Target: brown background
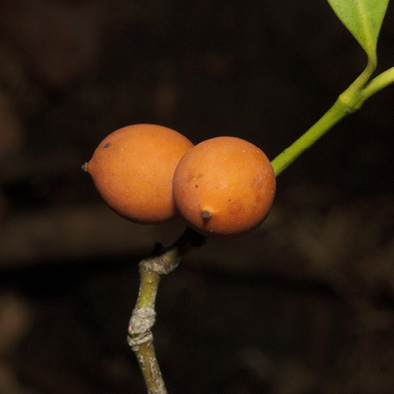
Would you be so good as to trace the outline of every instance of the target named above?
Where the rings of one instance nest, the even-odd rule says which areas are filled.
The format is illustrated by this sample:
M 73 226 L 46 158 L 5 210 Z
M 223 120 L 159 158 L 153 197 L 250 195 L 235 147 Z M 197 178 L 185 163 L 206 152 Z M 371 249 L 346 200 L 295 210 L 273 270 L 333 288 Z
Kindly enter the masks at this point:
M 136 299 L 138 284 L 137 262 L 148 254 L 156 241 L 169 245 L 185 227 L 181 222 L 157 226 L 137 226 L 118 217 L 103 204 L 88 176 L 79 169 L 103 137 L 117 128 L 139 122 L 162 124 L 180 131 L 195 143 L 217 135 L 235 135 L 252 141 L 272 159 L 320 117 L 365 66 L 365 55 L 338 21 L 326 1 L 206 1 L 104 0 L 92 1 L 0 0 L 0 394 L 109 394 L 144 393 L 144 386 L 134 357 L 126 343 L 127 324 Z M 170 393 L 283 394 L 390 394 L 394 383 L 394 276 L 393 87 L 389 87 L 367 102 L 362 110 L 339 124 L 279 177 L 276 203 L 267 221 L 256 232 L 234 240 L 210 240 L 205 247 L 190 254 L 175 272 L 163 280 L 158 302 L 158 320 L 154 330 L 157 352 Z M 390 6 L 379 44 L 380 72 L 394 65 L 394 14 Z

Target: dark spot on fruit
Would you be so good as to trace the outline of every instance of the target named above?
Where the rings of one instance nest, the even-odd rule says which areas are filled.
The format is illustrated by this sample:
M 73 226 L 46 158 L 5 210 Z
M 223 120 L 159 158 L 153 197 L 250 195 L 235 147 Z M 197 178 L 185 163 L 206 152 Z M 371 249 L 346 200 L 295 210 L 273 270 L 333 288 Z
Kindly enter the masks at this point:
M 235 214 L 242 210 L 242 204 L 238 201 L 232 201 L 228 206 L 228 212 L 231 214 Z
M 109 147 L 110 145 L 110 143 L 106 143 L 103 147 L 105 149 Z
M 196 190 L 199 186 L 200 185 L 195 185 Z

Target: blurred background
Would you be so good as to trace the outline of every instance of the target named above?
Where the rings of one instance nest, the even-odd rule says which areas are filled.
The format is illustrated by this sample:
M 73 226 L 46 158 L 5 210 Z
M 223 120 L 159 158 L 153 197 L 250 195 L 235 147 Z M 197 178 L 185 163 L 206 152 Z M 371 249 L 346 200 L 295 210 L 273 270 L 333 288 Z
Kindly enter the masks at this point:
M 315 122 L 365 67 L 366 57 L 324 0 L 251 1 L 99 0 L 0 0 L 0 394 L 137 394 L 146 392 L 135 358 L 126 342 L 128 322 L 138 293 L 138 261 L 149 255 L 155 242 L 171 244 L 185 228 L 181 221 L 159 226 L 137 226 L 118 217 L 101 201 L 89 176 L 80 169 L 103 138 L 117 128 L 133 123 L 157 123 L 176 129 L 195 143 L 221 134 L 242 137 L 259 146 L 272 159 Z M 254 233 L 231 240 L 212 239 L 201 249 L 189 254 L 175 272 L 162 280 L 158 301 L 158 316 L 154 331 L 157 352 L 169 393 L 284 394 L 390 394 L 394 383 L 394 89 L 390 86 L 369 100 L 359 112 L 343 121 L 278 177 L 277 201 L 267 221 Z M 390 4 L 378 46 L 380 72 L 394 65 L 394 13 Z

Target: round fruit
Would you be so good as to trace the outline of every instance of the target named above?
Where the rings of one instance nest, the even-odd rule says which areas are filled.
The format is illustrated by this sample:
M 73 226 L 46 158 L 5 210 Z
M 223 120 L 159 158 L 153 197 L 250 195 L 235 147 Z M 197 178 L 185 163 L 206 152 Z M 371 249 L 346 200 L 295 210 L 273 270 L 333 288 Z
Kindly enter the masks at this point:
M 236 235 L 248 232 L 259 226 L 268 214 L 274 200 L 276 183 L 274 171 L 266 155 L 254 145 L 242 139 L 233 137 L 218 137 L 202 142 L 191 149 L 183 156 L 176 169 L 173 180 L 173 189 L 176 205 L 182 215 L 193 229 L 205 235 L 219 235 L 223 236 Z
M 172 180 L 175 169 L 180 159 L 193 145 L 186 137 L 171 129 L 161 126 L 149 124 L 139 124 L 121 128 L 108 135 L 99 145 L 95 151 L 91 160 L 82 167 L 91 175 L 97 189 L 108 205 L 120 215 L 129 220 L 140 223 L 154 223 L 168 220 L 175 216 L 176 210 L 172 190 Z

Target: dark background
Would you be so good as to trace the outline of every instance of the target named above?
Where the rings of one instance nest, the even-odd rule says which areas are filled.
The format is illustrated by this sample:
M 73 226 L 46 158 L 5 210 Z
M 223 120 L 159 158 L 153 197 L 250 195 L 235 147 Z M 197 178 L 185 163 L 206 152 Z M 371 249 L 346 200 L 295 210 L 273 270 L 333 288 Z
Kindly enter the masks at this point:
M 118 217 L 103 204 L 88 175 L 79 169 L 102 139 L 113 130 L 132 123 L 157 123 L 176 129 L 196 143 L 218 135 L 236 135 L 257 144 L 272 159 L 316 121 L 365 67 L 366 57 L 324 0 L 250 1 L 101 0 L 93 1 L 0 0 L 0 394 L 144 394 L 144 385 L 134 357 L 126 342 L 127 324 L 138 293 L 138 261 L 148 255 L 156 241 L 170 245 L 185 228 L 181 221 L 158 226 L 137 226 Z M 394 90 L 390 86 L 369 100 L 359 112 L 340 123 L 279 177 L 276 203 L 267 221 L 254 233 L 231 240 L 210 240 L 205 247 L 188 255 L 175 272 L 163 279 L 158 300 L 158 317 L 154 332 L 157 354 L 170 393 L 280 394 L 390 394 L 394 383 L 394 171 L 393 148 Z M 390 5 L 378 47 L 380 72 L 394 65 L 394 13 Z

